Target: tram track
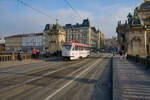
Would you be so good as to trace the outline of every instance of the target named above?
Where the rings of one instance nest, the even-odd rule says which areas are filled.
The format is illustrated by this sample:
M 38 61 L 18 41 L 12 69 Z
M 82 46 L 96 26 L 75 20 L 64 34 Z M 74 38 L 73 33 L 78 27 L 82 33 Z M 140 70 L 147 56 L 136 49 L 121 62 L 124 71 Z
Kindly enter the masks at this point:
M 70 61 L 58 63 L 57 62 L 46 67 L 42 67 L 34 70 L 31 70 L 26 73 L 19 73 L 16 75 L 15 76 L 2 79 L 0 79 L 0 98 L 2 98 L 2 100 L 25 100 L 23 99 L 32 100 L 42 100 L 43 98 L 43 97 L 47 96 L 47 93 L 51 93 L 61 87 L 61 85 L 65 84 L 74 77 L 90 66 L 94 63 L 96 59 L 99 59 L 99 57 L 98 55 L 98 57 L 88 58 L 82 60 L 74 61 Z M 103 59 L 104 58 L 100 58 L 101 59 Z M 3 74 L 5 74 L 4 72 Z M 6 81 L 6 85 L 5 83 Z M 12 74 L 13 76 L 13 73 Z M 10 84 L 7 84 L 8 83 Z M 8 95 L 10 96 L 7 96 Z M 42 96 L 42 99 L 41 98 Z
M 5 80 L 9 78 L 10 79 L 14 77 L 14 75 L 23 75 L 21 76 L 26 75 L 28 75 L 25 73 L 31 74 L 38 73 L 38 72 L 42 74 L 42 72 L 51 70 L 52 71 L 58 69 L 56 68 L 61 68 L 61 66 L 64 66 L 77 63 L 78 62 L 65 62 L 51 63 L 45 63 L 44 61 L 44 64 L 41 64 L 37 63 L 37 65 L 31 64 L 32 65 L 29 64 L 25 67 L 30 67 L 30 66 L 34 67 L 34 66 L 36 67 L 32 69 L 32 68 L 29 70 L 22 72 L 18 71 L 20 72 L 16 71 L 12 71 L 2 70 L 0 71 L 1 76 L 3 74 L 3 78 L 2 76 L 0 77 L 0 81 Z M 22 67 L 23 66 L 18 66 L 18 67 Z M 16 68 L 11 68 L 14 69 Z M 22 65 L 24 66 L 26 65 Z
M 83 61 L 79 63 L 74 63 L 73 65 L 69 65 L 68 64 L 68 63 L 63 65 L 63 66 L 66 65 L 65 66 L 68 65 L 68 66 L 69 67 L 62 68 L 57 70 L 53 70 L 53 72 L 50 67 L 49 71 L 47 68 L 45 71 L 45 69 L 41 71 L 37 70 L 39 71 L 33 72 L 31 70 L 31 73 L 28 72 L 28 74 L 16 76 L 12 78 L 12 77 L 6 80 L 7 79 L 3 80 L 0 80 L 0 85 L 1 86 L 1 84 L 6 85 L 1 87 L 0 87 L 1 88 L 0 91 L 0 92 L 6 90 L 14 88 L 21 85 L 26 84 L 29 82 L 37 80 L 51 74 L 58 72 L 57 74 L 60 74 L 59 71 L 63 71 L 63 69 L 65 73 L 67 68 L 72 68 L 76 66 L 81 67 L 77 65 L 80 65 L 81 63 L 87 62 L 86 60 L 90 61 L 89 60 L 91 59 L 85 59 L 85 61 L 83 62 Z M 59 66 L 61 65 L 56 65 Z
M 22 100 L 23 98 L 30 97 L 31 94 L 31 98 L 27 98 L 30 100 L 35 99 L 34 100 L 38 100 L 38 98 L 34 99 L 34 98 L 35 97 L 40 96 L 41 94 L 40 92 L 42 92 L 42 95 L 46 92 L 46 94 L 49 90 L 46 89 L 51 88 L 50 90 L 55 90 L 55 88 L 57 87 L 53 87 L 55 83 L 55 86 L 57 86 L 58 89 L 60 85 L 61 82 L 63 84 L 67 81 L 63 80 L 63 77 L 75 76 L 79 73 L 86 69 L 90 66 L 93 65 L 94 61 L 95 62 L 94 58 L 93 60 L 89 62 L 89 61 L 82 63 L 77 67 L 75 67 L 67 69 L 68 70 L 64 72 L 64 71 L 54 73 L 50 75 L 48 75 L 44 77 L 41 79 L 33 81 L 29 83 L 24 84 L 27 85 L 33 86 L 29 88 L 28 88 L 24 91 L 13 97 L 11 97 L 11 99 L 11 100 Z M 35 95 L 38 94 L 37 96 L 34 96 L 35 91 L 36 93 Z M 39 88 L 34 88 L 37 86 Z M 45 88 L 45 90 L 43 90 L 44 86 Z M 17 88 L 21 88 L 22 86 L 21 87 L 17 87 Z M 29 91 L 29 93 L 26 92 Z M 16 99 L 12 99 L 12 98 L 14 98 Z M 59 77 L 56 76 L 61 76 Z M 40 98 L 39 100 L 41 100 Z M 42 91 L 41 90 L 42 88 Z

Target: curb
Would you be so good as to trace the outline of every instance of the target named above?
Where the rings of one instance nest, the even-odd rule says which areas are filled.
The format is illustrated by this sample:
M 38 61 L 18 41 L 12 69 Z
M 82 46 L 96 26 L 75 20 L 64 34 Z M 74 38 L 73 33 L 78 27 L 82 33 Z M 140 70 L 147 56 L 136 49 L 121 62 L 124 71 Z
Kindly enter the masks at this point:
M 120 100 L 120 94 L 119 90 L 120 92 L 119 86 L 120 88 L 119 84 L 118 73 L 118 66 L 117 66 L 115 61 L 115 57 L 112 57 L 112 76 L 113 74 L 112 78 L 113 76 L 112 80 L 113 78 L 112 85 L 112 90 L 113 94 L 112 92 L 113 96 L 112 94 L 113 98 L 112 100 Z

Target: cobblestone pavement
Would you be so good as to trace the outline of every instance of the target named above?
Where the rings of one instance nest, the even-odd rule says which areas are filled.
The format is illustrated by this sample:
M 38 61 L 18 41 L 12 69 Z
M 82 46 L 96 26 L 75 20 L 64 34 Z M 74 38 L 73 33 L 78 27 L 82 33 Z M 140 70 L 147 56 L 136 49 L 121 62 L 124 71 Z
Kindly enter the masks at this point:
M 150 71 L 145 69 L 145 67 L 141 65 L 138 65 L 129 61 L 122 61 L 118 58 L 120 57 L 114 57 L 113 62 L 113 100 L 150 100 Z

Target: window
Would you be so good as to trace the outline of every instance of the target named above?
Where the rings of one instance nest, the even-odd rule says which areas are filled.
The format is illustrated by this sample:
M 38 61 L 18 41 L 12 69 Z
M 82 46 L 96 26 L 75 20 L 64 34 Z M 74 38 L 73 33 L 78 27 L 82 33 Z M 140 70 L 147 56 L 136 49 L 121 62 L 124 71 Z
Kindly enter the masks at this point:
M 76 52 L 77 51 L 79 50 L 79 46 L 76 45 L 75 48 Z
M 71 50 L 71 47 L 73 46 L 69 45 L 63 45 L 63 49 L 70 50 Z
M 78 34 L 76 34 L 76 39 L 78 39 Z
M 74 34 L 72 34 L 72 41 L 74 38 Z
M 78 29 L 78 32 L 80 32 L 80 29 Z
M 80 39 L 80 34 L 78 34 L 78 39 Z

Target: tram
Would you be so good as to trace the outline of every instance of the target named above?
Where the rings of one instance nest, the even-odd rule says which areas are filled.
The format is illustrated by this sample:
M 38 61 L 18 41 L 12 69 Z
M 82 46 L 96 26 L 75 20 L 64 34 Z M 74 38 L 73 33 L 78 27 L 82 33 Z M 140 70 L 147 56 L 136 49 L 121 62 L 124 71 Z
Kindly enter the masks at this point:
M 64 60 L 70 60 L 81 59 L 89 56 L 90 54 L 90 50 L 88 45 L 78 43 L 70 42 L 66 42 L 63 44 L 62 55 Z

